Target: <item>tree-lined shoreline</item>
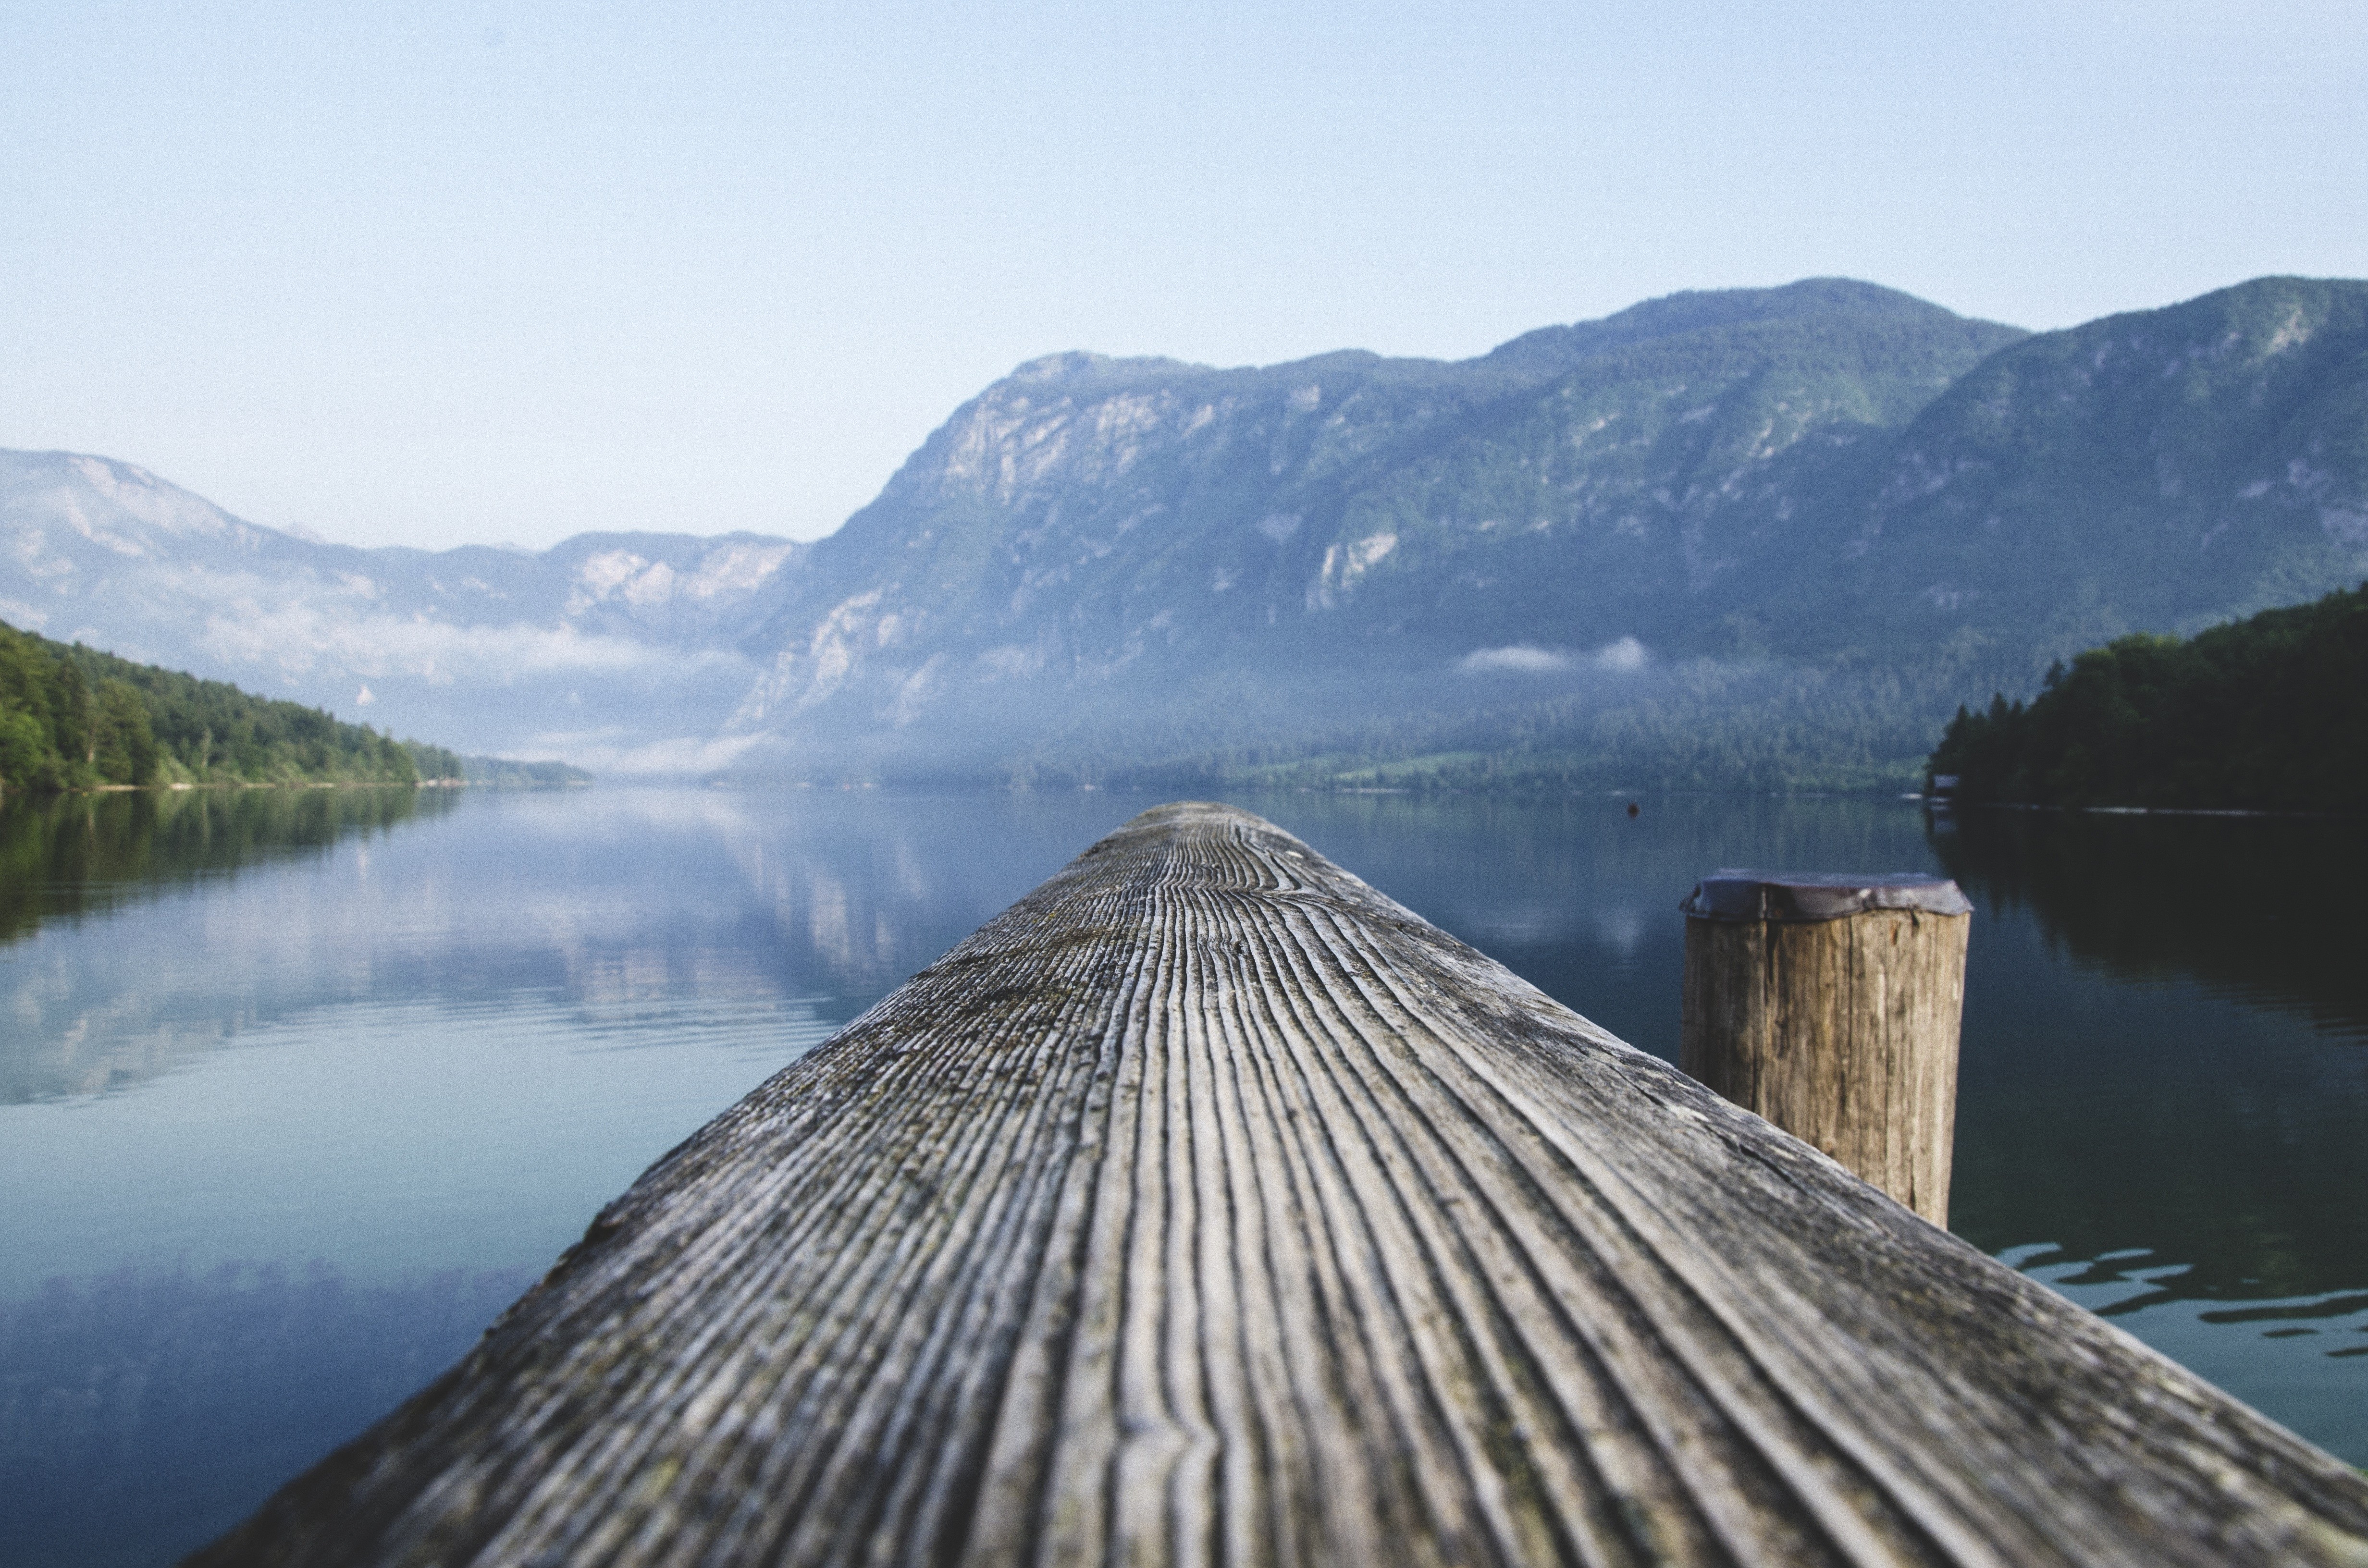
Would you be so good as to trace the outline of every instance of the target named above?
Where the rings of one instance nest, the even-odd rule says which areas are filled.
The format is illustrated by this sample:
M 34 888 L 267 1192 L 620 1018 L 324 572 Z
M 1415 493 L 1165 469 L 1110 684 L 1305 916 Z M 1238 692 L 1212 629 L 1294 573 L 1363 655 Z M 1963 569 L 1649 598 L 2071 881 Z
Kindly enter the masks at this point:
M 2368 584 L 2290 608 L 2273 609 L 2183 639 L 2143 634 L 2120 639 L 2051 669 L 2041 693 L 2026 703 L 1996 697 L 1985 710 L 1960 709 L 1930 760 L 1930 775 L 1952 799 L 1969 803 L 2200 812 L 2351 812 L 2368 810 Z
M 157 788 L 540 786 L 589 782 L 589 775 L 564 765 L 462 756 L 448 748 L 397 737 L 301 703 L 256 696 L 233 685 L 132 661 L 78 643 L 63 643 L 0 623 L 0 796 Z

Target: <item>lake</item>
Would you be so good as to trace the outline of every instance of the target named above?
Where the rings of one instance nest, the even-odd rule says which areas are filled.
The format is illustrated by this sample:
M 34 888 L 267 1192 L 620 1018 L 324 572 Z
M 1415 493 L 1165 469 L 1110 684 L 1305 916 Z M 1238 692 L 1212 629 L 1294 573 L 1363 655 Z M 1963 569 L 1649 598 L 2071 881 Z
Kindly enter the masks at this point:
M 127 795 L 0 806 L 0 1563 L 164 1564 L 208 1539 L 448 1365 L 650 1161 L 1156 798 L 1125 794 L 599 790 L 542 793 L 311 790 Z M 1298 794 L 1234 798 L 1645 1051 L 1675 1058 L 1684 893 L 1708 869 L 1943 870 L 1974 899 L 1952 1226 L 2352 1463 L 2368 1463 L 2368 971 L 2347 889 L 2368 860 L 2368 829 L 2351 823 L 1998 812 L 1930 816 L 1915 801 L 1714 796 L 1553 799 Z

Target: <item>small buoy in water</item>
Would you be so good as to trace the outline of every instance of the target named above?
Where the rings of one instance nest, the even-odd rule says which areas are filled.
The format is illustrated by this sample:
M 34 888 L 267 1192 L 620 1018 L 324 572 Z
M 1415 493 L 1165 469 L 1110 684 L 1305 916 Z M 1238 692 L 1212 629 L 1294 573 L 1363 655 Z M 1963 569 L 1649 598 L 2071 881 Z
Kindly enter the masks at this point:
M 1627 804 L 1626 814 L 1631 818 L 1635 818 L 1640 814 L 1641 809 L 1639 803 L 1632 801 Z

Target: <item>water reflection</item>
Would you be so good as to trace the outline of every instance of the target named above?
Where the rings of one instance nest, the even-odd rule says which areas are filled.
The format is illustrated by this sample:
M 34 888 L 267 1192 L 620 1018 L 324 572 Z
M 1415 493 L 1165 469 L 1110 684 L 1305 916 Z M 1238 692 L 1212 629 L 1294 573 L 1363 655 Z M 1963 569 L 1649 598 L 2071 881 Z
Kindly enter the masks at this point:
M 1953 1229 L 1991 1251 L 2046 1241 L 2061 1260 L 2094 1260 L 2134 1248 L 2180 1268 L 2153 1280 L 2148 1300 L 2260 1301 L 2368 1287 L 2368 1017 L 2357 955 L 2362 920 L 2332 893 L 2357 876 L 2368 841 L 2355 825 L 2287 820 L 2128 818 L 2093 814 L 1980 812 L 1934 826 L 1936 853 L 1977 903 L 1963 1063 Z
M 2327 1032 L 2368 1039 L 2368 969 L 2355 960 L 2363 926 L 2358 879 L 2368 867 L 2368 824 L 2358 820 L 2222 817 L 1970 809 L 1935 818 L 1931 838 L 1936 857 L 1984 905 L 2031 913 L 2048 942 L 2075 960 L 2127 981 L 2192 981 L 2206 994 L 2295 1011 Z
M 0 956 L 0 1562 L 164 1562 L 233 1519 L 445 1360 L 649 1161 L 1153 800 L 1105 792 L 1034 796 L 613 791 L 479 796 L 338 790 L 99 799 L 0 812 L 7 939 Z M 1643 1049 L 1675 1055 L 1684 892 L 1713 868 L 1950 871 L 1978 904 L 1969 975 L 1953 1217 L 1959 1231 L 2357 1462 L 2368 1457 L 2368 1033 L 2355 919 L 2326 896 L 2357 870 L 2364 844 L 2348 826 L 1985 813 L 1934 824 L 1906 802 L 1733 798 L 1544 801 L 1290 794 L 1240 800 Z
M 322 853 L 350 835 L 378 831 L 450 810 L 457 802 L 452 791 L 402 788 L 131 791 L 0 801 L 0 943 L 25 936 L 45 919 L 99 912 L 122 902 L 278 858 Z
M 0 1553 L 11 1562 L 102 1567 L 170 1562 L 195 1544 L 206 1523 L 233 1516 L 222 1500 L 259 1495 L 320 1456 L 324 1434 L 350 1434 L 381 1415 L 464 1352 L 489 1320 L 530 1282 L 527 1271 L 450 1271 L 399 1286 L 357 1287 L 324 1265 L 303 1269 L 227 1262 L 207 1271 L 120 1269 L 81 1283 L 57 1280 L 28 1301 L 0 1304 L 0 1364 L 7 1372 L 0 1404 L 0 1517 L 10 1521 Z
M 632 1040 L 652 1026 L 699 1034 L 702 1009 L 741 1027 L 750 1007 L 799 1006 L 803 1016 L 842 1023 L 1075 852 L 1076 824 L 958 800 L 911 816 L 828 796 L 803 802 L 689 791 L 421 798 L 414 791 L 324 790 L 108 798 L 13 812 L 7 822 L 19 859 L 40 869 L 6 886 L 24 915 L 0 973 L 0 998 L 15 1026 L 0 1043 L 0 1104 L 128 1091 L 256 1031 L 329 1008 L 429 996 L 450 1010 L 507 1009 L 528 997 L 595 1040 Z M 146 905 L 136 925 L 74 935 L 40 929 L 41 920 L 115 909 L 134 895 Z M 456 811 L 431 837 L 388 839 L 394 827 Z

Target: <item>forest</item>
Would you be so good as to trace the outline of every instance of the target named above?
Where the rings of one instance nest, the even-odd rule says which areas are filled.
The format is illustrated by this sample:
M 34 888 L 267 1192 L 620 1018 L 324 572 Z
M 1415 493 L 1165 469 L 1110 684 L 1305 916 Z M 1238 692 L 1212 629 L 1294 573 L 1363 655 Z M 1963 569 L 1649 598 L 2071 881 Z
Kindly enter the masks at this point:
M 462 759 L 441 748 L 400 742 L 368 726 L 345 723 L 320 709 L 255 696 L 233 686 L 136 663 L 76 644 L 63 644 L 0 623 L 0 794 L 35 794 L 111 786 L 343 783 L 404 785 L 463 776 Z
M 2041 692 L 2026 703 L 1996 697 L 1985 710 L 1960 709 L 1928 763 L 1930 776 L 1956 780 L 1947 790 L 1964 801 L 2161 809 L 2349 812 L 2368 808 L 2368 584 L 2296 608 L 2271 610 L 2186 638 L 2142 634 L 2124 637 L 2050 669 Z

